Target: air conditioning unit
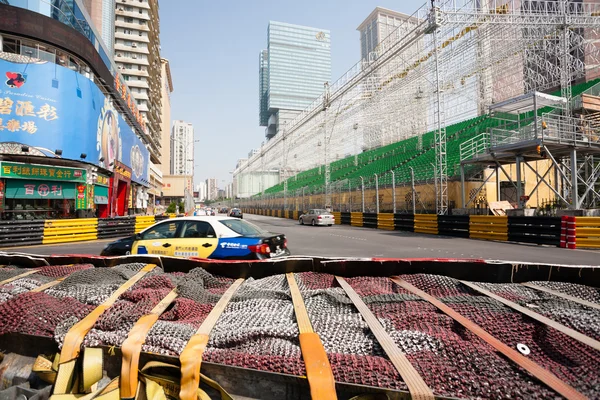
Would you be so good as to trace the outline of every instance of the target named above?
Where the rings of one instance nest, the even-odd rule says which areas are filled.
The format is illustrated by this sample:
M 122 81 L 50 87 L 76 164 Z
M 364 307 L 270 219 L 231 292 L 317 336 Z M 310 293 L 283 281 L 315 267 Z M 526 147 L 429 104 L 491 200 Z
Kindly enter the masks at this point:
M 135 48 L 137 48 L 137 44 L 136 43 L 132 43 L 132 47 Z
M 123 56 L 119 53 L 117 53 L 117 57 L 121 57 Z
M 137 59 L 137 55 L 132 55 L 133 60 L 134 59 Z

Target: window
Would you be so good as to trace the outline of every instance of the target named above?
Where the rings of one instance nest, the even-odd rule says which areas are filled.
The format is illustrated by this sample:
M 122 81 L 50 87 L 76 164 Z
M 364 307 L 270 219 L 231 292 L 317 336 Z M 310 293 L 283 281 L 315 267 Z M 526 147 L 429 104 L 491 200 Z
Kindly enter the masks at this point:
M 244 236 L 256 236 L 267 233 L 257 226 L 242 220 L 236 219 L 227 219 L 225 220 L 220 220 L 219 222 L 224 225 L 228 228 L 237 233 Z
M 201 221 L 185 221 L 183 227 L 179 236 L 181 238 L 216 238 L 216 234 L 211 224 L 207 222 Z
M 165 239 L 174 238 L 177 230 L 182 222 L 173 222 L 169 222 L 163 223 L 156 226 L 147 231 L 142 234 L 142 240 Z
M 133 23 L 134 21 L 132 17 L 126 17 L 125 20 L 126 23 Z

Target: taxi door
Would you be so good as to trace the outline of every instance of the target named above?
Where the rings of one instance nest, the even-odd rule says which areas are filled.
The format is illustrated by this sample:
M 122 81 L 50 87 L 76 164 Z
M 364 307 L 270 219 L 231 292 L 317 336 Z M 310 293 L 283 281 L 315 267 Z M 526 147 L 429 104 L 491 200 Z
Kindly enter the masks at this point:
M 174 241 L 175 245 L 174 250 L 174 256 L 181 257 L 192 257 L 209 258 L 212 253 L 216 250 L 218 243 L 218 239 L 214 229 L 210 223 L 205 221 L 197 221 L 190 220 L 186 221 L 182 221 L 182 226 L 178 233 L 178 238 Z
M 152 254 L 166 256 L 174 256 L 175 248 L 175 243 L 178 239 L 177 238 L 178 231 L 181 227 L 183 221 L 167 220 L 150 228 L 141 234 L 141 239 L 134 242 L 132 249 L 132 254 Z

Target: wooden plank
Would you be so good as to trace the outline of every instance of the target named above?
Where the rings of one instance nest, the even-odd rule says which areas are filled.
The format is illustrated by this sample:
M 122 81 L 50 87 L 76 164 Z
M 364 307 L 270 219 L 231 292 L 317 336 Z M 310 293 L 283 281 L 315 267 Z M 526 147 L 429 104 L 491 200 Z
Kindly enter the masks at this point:
M 435 398 L 432 391 L 427 385 L 417 371 L 385 330 L 377 318 L 350 285 L 342 277 L 336 276 L 337 280 L 360 313 L 374 335 L 408 387 L 410 393 L 413 399 L 422 400 L 432 400 Z
M 521 284 L 530 288 L 548 293 L 558 297 L 564 298 L 564 299 L 575 302 L 582 305 L 600 310 L 600 304 L 590 302 L 586 300 L 576 297 L 557 291 L 550 289 L 546 287 L 536 285 L 531 283 L 526 282 Z

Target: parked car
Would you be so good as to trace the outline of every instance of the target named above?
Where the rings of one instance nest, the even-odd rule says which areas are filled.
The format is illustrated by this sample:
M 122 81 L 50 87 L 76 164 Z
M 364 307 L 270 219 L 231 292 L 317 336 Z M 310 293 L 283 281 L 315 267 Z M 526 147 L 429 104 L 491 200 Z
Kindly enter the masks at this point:
M 229 216 L 232 217 L 243 219 L 243 213 L 240 209 L 236 208 L 234 208 L 230 211 Z
M 324 209 L 310 209 L 309 211 L 303 214 L 299 218 L 299 222 L 301 225 L 310 224 L 314 226 L 319 225 L 325 225 L 330 226 L 335 223 L 335 219 L 333 214 Z
M 228 213 L 228 208 L 226 207 L 222 207 L 219 211 L 219 213 L 226 214 Z
M 227 217 L 184 217 L 182 218 L 170 219 L 159 222 L 131 237 L 118 240 L 107 245 L 100 255 L 107 256 L 134 254 L 151 254 L 180 257 L 195 257 L 215 259 L 261 259 L 272 258 L 290 255 L 285 235 L 268 232 L 257 226 L 237 218 Z

